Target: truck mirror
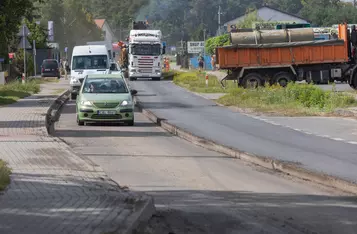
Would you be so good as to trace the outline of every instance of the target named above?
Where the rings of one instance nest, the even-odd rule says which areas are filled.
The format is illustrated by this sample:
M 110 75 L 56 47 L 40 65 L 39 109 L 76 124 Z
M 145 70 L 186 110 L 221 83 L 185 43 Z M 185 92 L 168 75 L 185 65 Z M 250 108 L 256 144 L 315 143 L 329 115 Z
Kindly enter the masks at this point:
M 111 71 L 115 71 L 116 69 L 116 65 L 115 64 L 111 64 L 110 69 Z

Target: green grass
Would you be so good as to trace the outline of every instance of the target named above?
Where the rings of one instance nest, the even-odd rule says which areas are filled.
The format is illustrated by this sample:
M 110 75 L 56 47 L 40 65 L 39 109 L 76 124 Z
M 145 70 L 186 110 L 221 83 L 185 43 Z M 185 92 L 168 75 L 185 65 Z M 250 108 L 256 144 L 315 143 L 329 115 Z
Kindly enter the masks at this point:
M 215 101 L 226 106 L 232 106 L 244 109 L 249 109 L 253 111 L 292 116 L 315 115 L 321 115 L 332 114 L 336 108 L 345 108 L 353 106 L 357 106 L 357 102 L 353 96 L 342 92 L 330 91 L 326 91 L 312 84 L 297 84 L 291 83 L 285 88 L 278 85 L 261 87 L 257 89 L 248 89 L 238 88 L 236 83 L 232 81 L 227 81 L 226 86 L 224 90 L 215 76 L 209 76 L 208 88 L 206 87 L 205 80 L 205 73 L 193 72 L 179 72 L 175 71 L 170 74 L 173 78 L 173 82 L 177 85 L 185 88 L 193 92 L 202 93 L 225 93 L 227 94 Z
M 231 90 L 237 88 L 237 84 L 232 81 L 227 81 L 226 84 L 226 89 L 222 88 L 220 83 L 217 79 L 216 76 L 209 75 L 208 78 L 208 86 L 206 86 L 206 80 L 205 82 L 206 73 L 204 72 L 175 72 L 174 76 L 173 81 L 176 85 L 183 87 L 193 92 L 204 93 L 227 93 Z
M 0 86 L 0 105 L 4 105 L 11 104 L 15 102 L 20 99 L 24 98 L 40 91 L 40 85 L 41 81 L 39 80 L 32 80 L 23 84 L 20 82 L 15 81 L 7 84 L 3 85 Z
M 353 96 L 344 94 L 344 93 L 332 91 L 325 91 L 318 87 L 311 84 L 298 84 L 290 83 L 285 89 L 277 85 L 263 87 L 256 89 L 249 89 L 237 88 L 231 91 L 226 95 L 217 100 L 218 103 L 228 106 L 235 106 L 241 108 L 245 108 L 252 109 L 256 111 L 272 113 L 277 113 L 290 116 L 332 114 L 336 108 L 345 108 L 357 105 L 357 102 Z
M 0 191 L 4 190 L 10 182 L 10 178 L 11 170 L 7 165 L 7 163 L 0 159 Z

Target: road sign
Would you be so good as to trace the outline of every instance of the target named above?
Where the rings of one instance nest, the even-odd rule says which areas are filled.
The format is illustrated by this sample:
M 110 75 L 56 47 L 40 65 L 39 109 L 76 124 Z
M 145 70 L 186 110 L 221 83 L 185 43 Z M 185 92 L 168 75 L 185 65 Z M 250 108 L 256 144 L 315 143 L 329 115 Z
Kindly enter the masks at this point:
M 31 49 L 32 48 L 31 45 L 26 37 L 24 38 L 22 38 L 18 46 L 18 48 L 24 49 Z M 25 48 L 24 48 L 23 44 L 23 40 L 25 40 Z
M 204 41 L 188 41 L 187 44 L 187 52 L 191 54 L 195 54 L 202 53 L 204 50 Z
M 64 51 L 65 51 L 66 54 L 68 50 L 68 47 L 65 47 Z
M 20 37 L 22 37 L 26 36 L 27 37 L 30 33 L 30 32 L 26 25 L 22 26 L 19 30 L 19 31 L 17 35 Z M 24 31 L 23 28 L 23 27 L 25 27 Z M 25 35 L 24 33 L 25 31 Z

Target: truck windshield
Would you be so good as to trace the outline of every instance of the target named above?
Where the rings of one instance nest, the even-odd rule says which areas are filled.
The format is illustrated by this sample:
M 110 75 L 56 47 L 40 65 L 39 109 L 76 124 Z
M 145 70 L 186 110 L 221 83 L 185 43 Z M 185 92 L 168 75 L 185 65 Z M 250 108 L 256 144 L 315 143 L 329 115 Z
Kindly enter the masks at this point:
M 144 55 L 157 56 L 161 54 L 161 46 L 158 44 L 153 45 L 149 44 L 135 44 L 131 46 L 131 54 L 136 55 Z
M 86 55 L 84 56 L 74 56 L 73 59 L 72 70 L 92 69 L 106 69 L 108 68 L 107 61 L 107 55 Z

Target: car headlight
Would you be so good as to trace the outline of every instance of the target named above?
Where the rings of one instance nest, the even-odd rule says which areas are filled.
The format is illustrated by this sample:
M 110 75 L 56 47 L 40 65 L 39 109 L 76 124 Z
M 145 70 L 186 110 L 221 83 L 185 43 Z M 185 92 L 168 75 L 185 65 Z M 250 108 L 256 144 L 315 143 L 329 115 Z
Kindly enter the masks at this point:
M 121 102 L 120 106 L 129 106 L 133 104 L 133 102 L 129 100 L 125 100 Z
M 88 101 L 82 101 L 79 103 L 83 106 L 92 106 L 92 103 Z
M 76 77 L 75 77 L 71 77 L 70 84 L 80 84 L 79 78 L 78 80 Z

